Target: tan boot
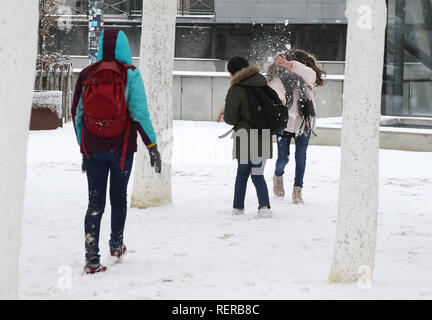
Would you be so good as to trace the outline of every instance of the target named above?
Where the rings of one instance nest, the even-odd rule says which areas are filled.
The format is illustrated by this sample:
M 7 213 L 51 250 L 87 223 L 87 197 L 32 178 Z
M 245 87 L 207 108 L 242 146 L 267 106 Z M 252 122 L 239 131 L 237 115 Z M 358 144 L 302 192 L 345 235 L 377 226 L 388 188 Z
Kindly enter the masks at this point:
M 297 186 L 296 185 L 293 189 L 292 197 L 294 205 L 295 204 L 304 204 L 304 202 L 302 196 L 302 188 Z
M 285 195 L 283 179 L 283 176 L 278 176 L 274 175 L 273 180 L 273 191 L 275 196 L 284 198 Z

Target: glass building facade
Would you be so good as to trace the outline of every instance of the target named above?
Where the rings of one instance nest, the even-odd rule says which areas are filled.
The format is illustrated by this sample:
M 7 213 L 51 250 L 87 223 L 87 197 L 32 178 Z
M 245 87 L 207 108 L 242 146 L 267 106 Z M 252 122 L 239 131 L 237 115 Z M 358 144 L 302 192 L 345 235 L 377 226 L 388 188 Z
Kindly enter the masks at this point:
M 253 60 L 259 60 L 259 56 L 264 55 L 266 59 L 268 48 L 274 48 L 275 53 L 284 49 L 285 44 L 289 43 L 294 47 L 301 48 L 313 54 L 318 60 L 333 61 L 344 61 L 345 55 L 347 24 L 290 24 L 286 26 L 282 24 L 197 24 L 177 23 L 176 36 L 175 56 L 181 58 L 207 58 L 227 60 L 231 56 L 239 55 L 248 57 Z
M 289 42 L 293 47 L 301 48 L 313 54 L 320 61 L 345 61 L 347 23 L 341 20 L 314 20 L 315 15 L 304 9 L 309 8 L 307 3 L 300 3 L 306 7 L 299 11 L 309 19 L 287 24 L 277 20 L 277 12 L 267 12 L 267 22 L 261 23 L 251 22 L 258 17 L 248 16 L 246 8 L 251 8 L 248 2 L 236 1 L 243 4 L 242 10 L 230 13 L 228 9 L 233 8 L 234 2 L 222 0 L 177 0 L 177 18 L 175 56 L 179 58 L 218 59 L 225 60 L 234 55 L 244 55 L 255 61 L 266 56 L 268 47 L 279 51 L 278 45 Z M 409 117 L 432 117 L 432 0 L 387 0 L 388 8 L 388 22 L 386 36 L 386 48 L 384 65 L 382 115 Z M 126 33 L 130 41 L 133 56 L 139 56 L 139 44 L 141 33 L 142 0 L 105 0 L 104 14 L 106 18 L 105 25 L 119 28 Z M 66 54 L 87 56 L 88 24 L 85 17 L 88 9 L 89 0 L 54 0 L 58 3 L 65 3 L 71 7 L 74 16 L 74 32 L 57 31 L 56 50 L 61 50 Z M 297 2 L 288 0 L 282 7 L 290 12 Z M 316 12 L 317 18 L 325 9 L 331 11 L 329 5 L 323 2 L 320 10 Z M 233 21 L 229 23 L 219 17 L 232 17 Z M 339 9 L 346 7 L 344 1 L 338 1 Z M 244 13 L 243 20 L 236 21 L 236 17 Z M 262 15 L 260 10 L 254 15 Z M 257 0 L 256 4 L 265 2 Z
M 388 21 L 386 37 L 386 46 L 384 76 L 382 115 L 399 116 L 432 117 L 432 0 L 388 0 Z
M 346 35 L 347 27 L 345 23 L 322 24 L 318 23 L 297 23 L 285 25 L 284 23 L 215 23 L 215 0 L 177 0 L 177 14 L 180 19 L 177 23 L 176 34 L 175 56 L 179 58 L 218 59 L 226 60 L 233 55 L 243 55 L 255 60 L 259 59 L 258 55 L 266 55 L 263 45 L 274 47 L 276 51 L 281 50 L 278 46 L 284 45 L 288 42 L 294 47 L 302 48 L 315 55 L 317 59 L 329 61 L 343 61 L 345 57 Z M 104 6 L 105 26 L 118 28 L 124 31 L 129 38 L 133 56 L 139 56 L 139 44 L 141 33 L 141 26 L 142 0 L 104 0 Z M 55 46 L 52 50 L 62 50 L 65 54 L 76 55 L 87 55 L 87 42 L 88 24 L 85 18 L 90 0 L 67 0 L 66 4 L 71 7 L 73 15 L 83 17 L 73 21 L 74 27 L 73 32 L 57 31 Z M 59 0 L 55 0 L 59 4 L 63 2 Z M 271 38 L 273 43 L 268 43 Z M 250 5 L 245 3 L 246 7 Z

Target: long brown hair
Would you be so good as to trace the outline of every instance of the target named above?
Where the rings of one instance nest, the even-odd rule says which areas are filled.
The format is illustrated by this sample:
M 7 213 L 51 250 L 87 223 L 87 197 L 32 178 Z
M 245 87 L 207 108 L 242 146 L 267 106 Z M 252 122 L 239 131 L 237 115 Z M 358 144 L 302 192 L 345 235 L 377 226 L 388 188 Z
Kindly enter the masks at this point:
M 293 50 L 287 53 L 281 53 L 277 56 L 285 56 L 289 60 L 294 60 L 299 62 L 314 70 L 316 73 L 316 77 L 315 86 L 321 86 L 325 83 L 322 77 L 326 74 L 325 71 L 319 68 L 316 63 L 316 59 L 313 56 L 306 52 L 301 50 Z M 277 66 L 275 63 L 271 63 L 267 70 L 267 82 L 271 82 L 277 73 Z
M 277 67 L 275 63 L 271 63 L 268 68 L 267 71 L 266 75 L 268 83 L 269 83 L 273 80 L 277 73 Z
M 313 56 L 306 52 L 301 50 L 294 50 L 293 55 L 293 60 L 295 60 L 309 67 L 315 71 L 316 73 L 316 80 L 315 85 L 318 86 L 322 86 L 324 83 L 322 77 L 326 74 L 325 71 L 319 68 L 316 63 L 316 59 Z

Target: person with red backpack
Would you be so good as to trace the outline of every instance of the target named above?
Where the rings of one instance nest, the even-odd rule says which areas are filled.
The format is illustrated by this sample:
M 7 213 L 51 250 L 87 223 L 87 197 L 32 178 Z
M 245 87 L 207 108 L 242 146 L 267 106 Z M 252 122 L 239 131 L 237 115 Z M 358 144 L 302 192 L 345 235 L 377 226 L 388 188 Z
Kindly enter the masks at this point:
M 98 62 L 89 66 L 82 70 L 77 81 L 72 106 L 72 117 L 77 138 L 83 158 L 83 170 L 87 173 L 89 201 L 85 219 L 85 264 L 84 271 L 89 274 L 106 271 L 106 267 L 100 264 L 99 245 L 99 238 L 101 219 L 105 208 L 108 177 L 110 177 L 111 231 L 109 244 L 110 248 L 110 254 L 118 259 L 126 253 L 126 247 L 123 242 L 123 235 L 127 210 L 127 187 L 132 167 L 134 154 L 137 150 L 137 133 L 138 131 L 150 154 L 151 165 L 157 173 L 161 173 L 161 159 L 157 148 L 155 132 L 149 114 L 144 86 L 140 73 L 132 64 L 132 57 L 127 37 L 123 32 L 115 29 L 105 29 L 100 38 L 98 54 Z

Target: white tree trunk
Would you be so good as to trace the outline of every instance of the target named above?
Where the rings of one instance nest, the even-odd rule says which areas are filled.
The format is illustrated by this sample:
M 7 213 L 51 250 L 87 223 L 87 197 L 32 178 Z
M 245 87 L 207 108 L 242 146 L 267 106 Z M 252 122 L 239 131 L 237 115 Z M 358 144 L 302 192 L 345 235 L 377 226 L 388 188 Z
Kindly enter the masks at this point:
M 30 115 L 34 85 L 37 49 L 38 11 L 38 0 L 13 0 L 2 6 L 0 13 L 0 24 L 2 31 L 0 46 L 0 68 L 1 72 L 0 83 L 0 147 L 1 151 L 0 162 L 0 235 L 1 252 L 0 265 L 0 299 L 16 299 L 18 295 L 19 256 L 21 243 L 21 230 L 26 172 L 26 157 Z
M 341 140 L 341 162 L 338 217 L 337 224 L 335 249 L 329 277 L 330 282 L 354 282 L 365 276 L 370 280 L 374 265 L 376 238 L 378 204 L 379 152 L 379 128 L 384 51 L 386 19 L 386 0 L 348 0 L 346 14 L 348 21 L 346 64 L 343 100 L 343 114 Z
M 131 207 L 145 208 L 155 206 L 172 201 L 171 190 L 171 182 L 172 132 L 173 69 L 174 57 L 176 11 L 176 2 L 172 0 L 161 0 L 155 1 L 143 0 L 141 48 L 140 49 L 140 69 L 145 85 L 151 118 L 156 132 L 158 148 L 162 158 L 162 173 L 158 175 L 150 165 L 148 152 L 141 141 L 135 162 L 134 182 Z

